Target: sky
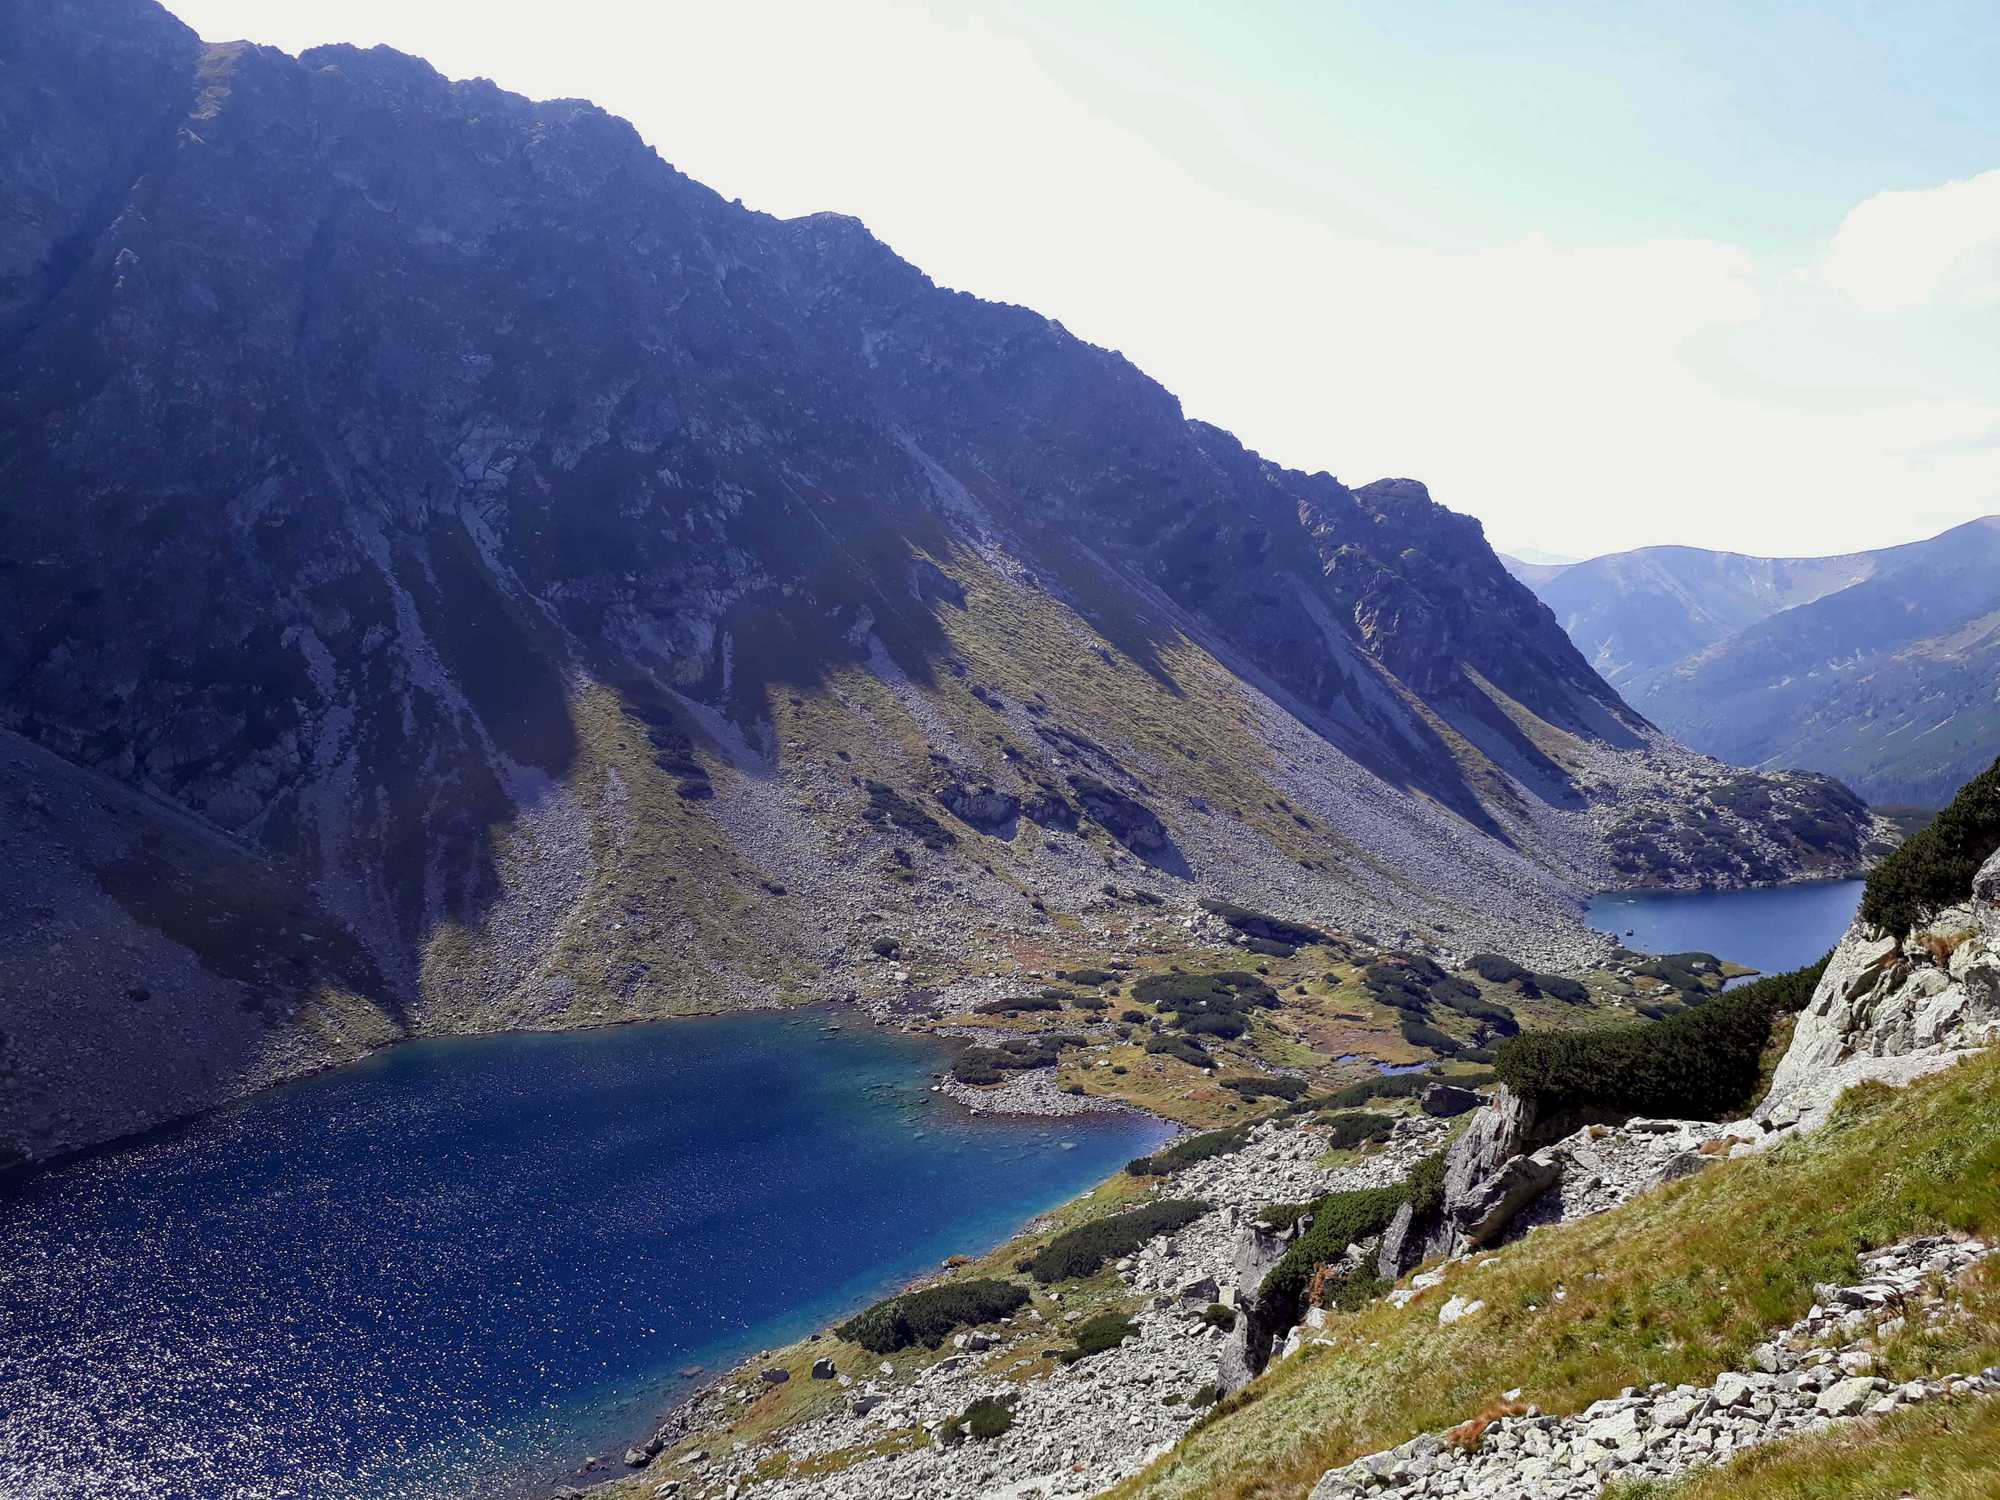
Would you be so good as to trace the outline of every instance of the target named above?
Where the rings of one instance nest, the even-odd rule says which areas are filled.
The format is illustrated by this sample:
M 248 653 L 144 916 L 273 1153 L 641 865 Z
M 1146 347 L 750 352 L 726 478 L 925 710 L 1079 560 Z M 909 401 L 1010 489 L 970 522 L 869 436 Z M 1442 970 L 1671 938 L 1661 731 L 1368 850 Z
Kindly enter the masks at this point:
M 2000 13 L 1990 0 L 1614 3 L 1610 0 L 1324 0 L 1223 6 L 1192 0 L 1022 0 L 1018 3 L 567 0 L 168 0 L 208 40 L 246 38 L 295 51 L 324 42 L 384 43 L 535 97 L 586 97 L 631 120 L 664 159 L 727 196 L 769 213 L 850 212 L 941 284 L 1038 309 L 1081 336 L 1122 352 L 1179 395 L 1188 414 L 1224 426 L 1271 459 L 1359 484 L 1385 475 L 1421 478 L 1438 501 L 1481 518 L 1493 543 L 1576 556 L 1666 542 L 1786 555 L 1834 553 L 1906 541 L 2000 508 Z

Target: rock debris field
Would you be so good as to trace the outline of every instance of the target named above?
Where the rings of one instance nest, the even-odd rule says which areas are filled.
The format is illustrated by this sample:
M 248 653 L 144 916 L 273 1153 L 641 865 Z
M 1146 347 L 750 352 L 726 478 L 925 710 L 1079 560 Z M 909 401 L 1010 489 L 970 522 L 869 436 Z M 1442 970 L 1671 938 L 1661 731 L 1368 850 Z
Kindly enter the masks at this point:
M 1476 1422 L 1444 1433 L 1429 1433 L 1326 1473 L 1311 1491 L 1311 1500 L 1355 1500 L 1359 1497 L 1432 1497 L 1441 1500 L 1588 1500 L 1614 1479 L 1666 1478 L 1720 1463 L 1754 1446 L 1946 1396 L 2000 1394 L 2000 1369 L 1895 1384 L 1873 1373 L 1878 1359 L 1869 1345 L 1919 1323 L 1954 1317 L 1953 1283 L 1996 1249 L 1982 1242 L 1933 1237 L 1915 1239 L 1863 1258 L 1864 1280 L 1850 1287 L 1821 1286 L 1809 1315 L 1754 1351 L 1751 1369 L 1720 1374 L 1712 1384 L 1633 1388 L 1569 1417 L 1546 1416 L 1529 1407 L 1496 1418 L 1479 1433 Z

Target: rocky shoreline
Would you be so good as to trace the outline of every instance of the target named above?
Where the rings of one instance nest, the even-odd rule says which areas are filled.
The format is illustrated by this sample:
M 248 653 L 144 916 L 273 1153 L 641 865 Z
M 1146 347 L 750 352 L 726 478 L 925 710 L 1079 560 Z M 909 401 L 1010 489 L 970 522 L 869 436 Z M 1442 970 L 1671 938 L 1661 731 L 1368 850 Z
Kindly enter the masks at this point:
M 778 1500 L 920 1500 L 940 1494 L 988 1494 L 1013 1500 L 1092 1494 L 1144 1466 L 1201 1415 L 1203 1391 L 1212 1392 L 1231 1336 L 1202 1315 L 1214 1305 L 1234 1309 L 1248 1300 L 1261 1267 L 1246 1256 L 1260 1210 L 1276 1201 L 1306 1201 L 1333 1190 L 1393 1185 L 1442 1141 L 1446 1123 L 1419 1114 L 1402 1120 L 1388 1144 L 1352 1165 L 1324 1166 L 1325 1136 L 1310 1124 L 1268 1121 L 1242 1151 L 1185 1167 L 1160 1194 L 1204 1201 L 1211 1208 L 1184 1229 L 1154 1239 L 1114 1267 L 1122 1300 L 1137 1300 L 1132 1338 L 1072 1365 L 1049 1364 L 1045 1350 L 1063 1337 L 1054 1325 L 1074 1287 L 1047 1290 L 1048 1313 L 1032 1307 L 1001 1326 L 958 1335 L 943 1357 L 915 1372 L 897 1372 L 889 1361 L 854 1360 L 852 1348 L 829 1343 L 823 1367 L 842 1393 L 839 1408 L 783 1430 L 783 1448 L 793 1466 L 835 1465 L 808 1478 L 769 1477 L 758 1482 L 757 1493 Z M 774 1445 L 754 1444 L 726 1451 L 708 1443 L 672 1456 L 633 1493 L 665 1499 L 728 1496 L 777 1451 Z M 760 1395 L 765 1357 L 740 1366 L 682 1404 L 653 1437 L 627 1454 L 635 1466 L 726 1423 Z M 981 1396 L 1011 1396 L 1014 1423 L 1003 1442 L 939 1445 L 936 1434 Z M 903 1451 L 870 1453 L 899 1434 L 917 1439 Z

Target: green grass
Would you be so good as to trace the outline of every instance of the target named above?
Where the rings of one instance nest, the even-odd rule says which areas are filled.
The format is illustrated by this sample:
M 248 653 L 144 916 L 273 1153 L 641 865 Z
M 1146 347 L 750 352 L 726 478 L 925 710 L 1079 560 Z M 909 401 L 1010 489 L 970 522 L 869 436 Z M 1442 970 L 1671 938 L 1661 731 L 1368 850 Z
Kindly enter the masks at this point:
M 1820 1133 L 1707 1171 L 1591 1219 L 1538 1231 L 1495 1255 L 1448 1267 L 1444 1284 L 1400 1310 L 1379 1302 L 1329 1324 L 1329 1347 L 1309 1347 L 1227 1401 L 1168 1455 L 1111 1493 L 1116 1496 L 1256 1500 L 1303 1496 L 1328 1468 L 1462 1420 L 1512 1386 L 1551 1413 L 1573 1412 L 1628 1385 L 1707 1381 L 1740 1364 L 1769 1331 L 1798 1319 L 1812 1303 L 1815 1282 L 1853 1280 L 1861 1252 L 1923 1232 L 2000 1233 L 2000 1055 L 1988 1054 L 1901 1090 L 1855 1090 Z M 1979 1367 L 2000 1356 L 2000 1324 L 1988 1315 L 1968 1343 L 1948 1350 L 1907 1349 L 1899 1355 L 1903 1374 Z M 1485 1300 L 1484 1312 L 1446 1327 L 1436 1323 L 1437 1305 L 1454 1293 Z
M 1841 1425 L 1825 1432 L 1758 1447 L 1721 1467 L 1669 1482 L 1615 1483 L 1605 1490 L 1603 1500 L 1894 1500 L 1917 1495 L 1924 1500 L 1991 1500 L 2000 1493 L 2000 1400 L 1956 1400 L 1905 1410 L 1886 1418 Z

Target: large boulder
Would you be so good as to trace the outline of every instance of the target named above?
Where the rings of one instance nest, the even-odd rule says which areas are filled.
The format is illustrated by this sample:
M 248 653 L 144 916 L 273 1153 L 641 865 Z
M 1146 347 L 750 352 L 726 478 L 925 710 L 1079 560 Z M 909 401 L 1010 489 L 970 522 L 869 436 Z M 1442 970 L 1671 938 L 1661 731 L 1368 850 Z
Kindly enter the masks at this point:
M 1474 1185 L 1465 1195 L 1447 1205 L 1453 1223 L 1467 1245 L 1477 1247 L 1495 1243 L 1518 1212 L 1562 1180 L 1562 1167 L 1552 1150 L 1546 1149 L 1532 1153 L 1512 1156 L 1497 1171 Z
M 1225 1341 L 1219 1358 L 1216 1382 L 1219 1395 L 1227 1395 L 1243 1387 L 1267 1366 L 1276 1338 L 1291 1323 L 1295 1309 L 1268 1307 L 1259 1293 L 1264 1279 L 1288 1251 L 1297 1230 L 1281 1232 L 1255 1221 L 1240 1226 L 1233 1249 L 1233 1273 L 1238 1290 L 1239 1318 Z
M 970 784 L 951 780 L 936 792 L 937 800 L 958 819 L 981 831 L 995 832 L 1007 830 L 1014 822 L 1022 808 L 1019 799 L 986 783 Z
M 1968 1051 L 2000 1040 L 2000 851 L 1977 872 L 1967 904 L 1945 909 L 1927 927 L 1900 941 L 1857 922 L 1843 938 L 1797 1022 L 1791 1042 L 1754 1117 L 1768 1126 L 1815 1128 L 1845 1089 L 1869 1078 L 1899 1085 L 1949 1064 Z
M 1482 1096 L 1474 1090 L 1441 1083 L 1428 1085 L 1419 1101 L 1420 1106 L 1427 1115 L 1439 1118 L 1453 1118 L 1477 1108 L 1483 1103 Z

